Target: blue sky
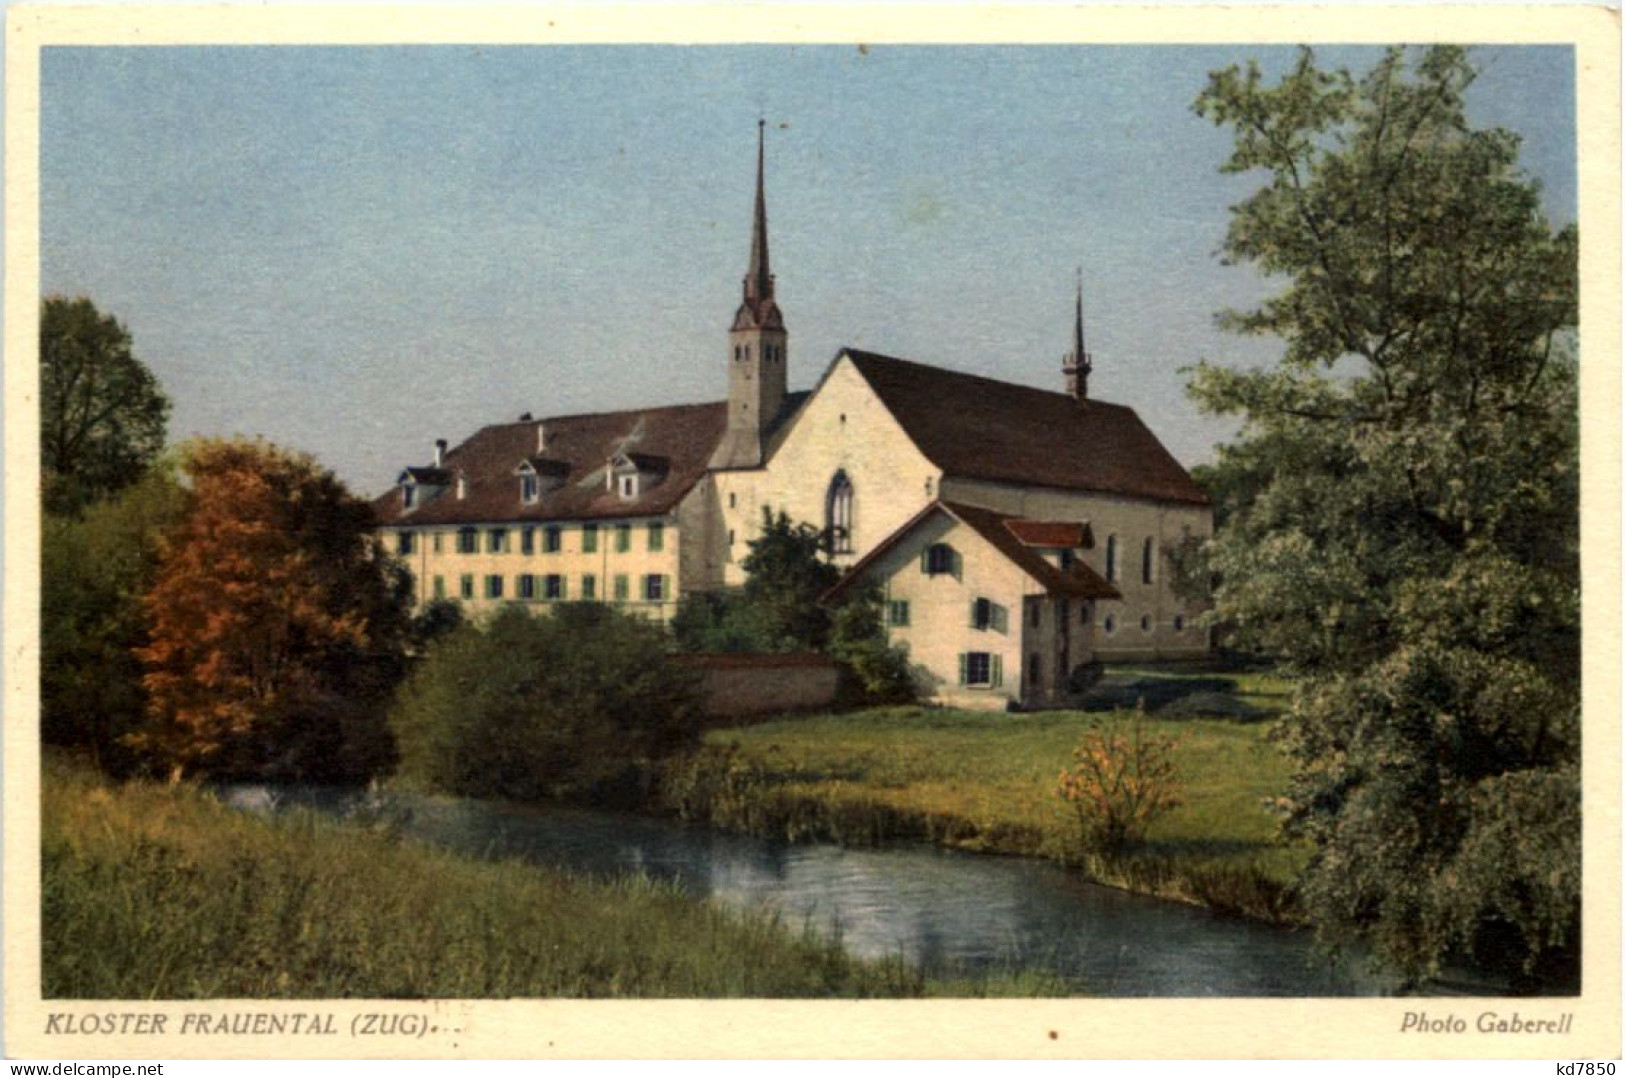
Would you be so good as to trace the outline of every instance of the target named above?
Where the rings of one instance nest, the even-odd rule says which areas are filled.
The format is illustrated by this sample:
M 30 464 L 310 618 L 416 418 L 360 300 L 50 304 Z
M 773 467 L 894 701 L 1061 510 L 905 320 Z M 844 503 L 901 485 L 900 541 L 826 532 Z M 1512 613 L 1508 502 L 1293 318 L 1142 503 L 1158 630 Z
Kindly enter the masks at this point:
M 1189 110 L 1209 70 L 1256 57 L 1278 72 L 1292 49 L 1242 46 L 841 47 L 346 47 L 47 48 L 42 73 L 42 286 L 47 293 L 85 294 L 122 321 L 175 402 L 171 436 L 253 434 L 313 453 L 363 493 L 383 489 L 402 465 L 425 462 L 437 436 L 459 441 L 481 425 L 517 418 L 716 399 L 725 393 L 725 337 L 746 263 L 757 116 L 768 118 L 768 192 L 774 266 L 789 330 L 792 387 L 810 386 L 844 344 L 1058 390 L 1076 267 L 1083 267 L 1095 396 L 1135 407 L 1183 462 L 1201 463 L 1233 428 L 1187 402 L 1179 369 L 1204 358 L 1240 365 L 1269 361 L 1276 346 L 1219 334 L 1213 313 L 1267 294 L 1271 284 L 1216 258 L 1228 210 L 1260 180 L 1218 175 L 1228 138 Z M 1567 47 L 1484 48 L 1469 105 L 1476 122 L 1515 129 L 1555 221 L 1575 219 L 1574 63 Z M 1319 49 L 1324 62 L 1364 68 L 1375 49 Z

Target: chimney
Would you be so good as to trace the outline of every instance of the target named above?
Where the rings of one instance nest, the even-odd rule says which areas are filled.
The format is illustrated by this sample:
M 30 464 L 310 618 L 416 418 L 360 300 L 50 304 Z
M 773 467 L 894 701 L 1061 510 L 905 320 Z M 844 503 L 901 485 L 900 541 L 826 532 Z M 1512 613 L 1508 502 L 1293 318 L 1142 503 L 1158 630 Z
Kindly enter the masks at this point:
M 545 423 L 538 422 L 536 426 L 537 441 L 536 445 L 538 454 L 546 451 L 546 432 Z
M 445 453 L 447 446 L 447 441 L 444 439 L 438 439 L 435 443 L 434 466 L 438 468 L 443 466 Z

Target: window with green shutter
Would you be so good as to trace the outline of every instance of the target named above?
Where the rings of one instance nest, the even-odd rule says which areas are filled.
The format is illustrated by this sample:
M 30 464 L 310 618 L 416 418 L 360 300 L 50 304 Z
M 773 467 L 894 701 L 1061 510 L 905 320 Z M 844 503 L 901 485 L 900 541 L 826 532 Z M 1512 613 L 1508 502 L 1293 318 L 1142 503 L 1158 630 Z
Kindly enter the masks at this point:
M 433 598 L 438 600 L 446 598 L 446 590 L 444 577 L 440 575 L 435 575 L 432 581 L 432 590 Z
M 664 547 L 664 524 L 656 522 L 648 524 L 648 550 L 652 552 L 662 551 Z
M 555 524 L 545 527 L 543 534 L 543 544 L 542 548 L 544 553 L 558 553 L 561 548 L 561 528 Z
M 597 552 L 598 529 L 596 524 L 585 524 L 582 529 L 582 552 L 587 553 Z
M 596 578 L 594 574 L 583 574 L 581 581 L 581 599 L 588 601 L 592 601 L 596 600 Z
M 474 578 L 472 574 L 461 574 L 459 583 L 461 599 L 472 600 L 475 596 Z
M 561 574 L 548 574 L 545 578 L 544 597 L 551 601 L 559 601 L 566 598 L 565 579 Z
M 631 543 L 631 525 L 623 523 L 616 526 L 615 549 L 616 553 L 625 553 L 630 551 Z
M 1000 657 L 986 652 L 972 652 L 960 654 L 960 684 L 969 687 L 994 687 L 1000 682 L 997 675 Z
M 910 625 L 910 609 L 908 600 L 887 600 L 887 622 L 890 626 L 902 627 Z
M 613 599 L 618 602 L 623 602 L 629 599 L 629 577 L 625 574 L 616 574 L 613 579 Z

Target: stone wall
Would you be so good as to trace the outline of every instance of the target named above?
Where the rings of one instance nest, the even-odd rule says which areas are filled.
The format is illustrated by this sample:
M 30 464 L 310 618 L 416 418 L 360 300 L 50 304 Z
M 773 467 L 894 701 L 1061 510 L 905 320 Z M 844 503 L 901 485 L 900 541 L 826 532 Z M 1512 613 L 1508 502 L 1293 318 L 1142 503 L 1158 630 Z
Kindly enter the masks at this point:
M 691 654 L 675 656 L 678 662 L 699 674 L 702 705 L 709 717 L 716 719 L 741 719 L 830 706 L 836 700 L 840 679 L 840 668 L 832 659 L 816 654 L 759 655 L 751 654 Z

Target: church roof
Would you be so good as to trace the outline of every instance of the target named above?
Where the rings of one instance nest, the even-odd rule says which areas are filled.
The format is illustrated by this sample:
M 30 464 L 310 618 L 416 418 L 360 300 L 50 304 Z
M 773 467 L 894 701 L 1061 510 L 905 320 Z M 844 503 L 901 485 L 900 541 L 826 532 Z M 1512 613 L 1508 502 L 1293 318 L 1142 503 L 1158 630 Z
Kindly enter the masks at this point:
M 1091 568 L 1078 560 L 1064 570 L 1042 557 L 1018 536 L 1019 526 L 1029 522 L 992 510 L 938 499 L 927 506 L 857 561 L 841 580 L 820 598 L 825 602 L 838 602 L 850 588 L 863 578 L 865 570 L 906 538 L 922 522 L 934 514 L 943 513 L 976 531 L 999 552 L 1052 595 L 1092 600 L 1121 598 L 1120 592 Z
M 843 350 L 920 451 L 948 476 L 1116 494 L 1133 497 L 1209 505 L 1209 498 L 1131 408 L 931 366 L 854 349 Z
M 515 470 L 521 460 L 536 462 L 537 420 L 487 426 L 445 454 L 444 469 L 461 472 L 467 482 L 465 496 L 459 500 L 451 490 L 411 511 L 404 511 L 396 488 L 375 499 L 374 506 L 382 523 L 421 526 L 464 523 L 569 520 L 657 515 L 669 512 L 706 472 L 708 461 L 726 426 L 726 402 L 541 419 L 547 433 L 547 472 L 562 476 L 564 482 L 532 504 L 522 504 Z M 637 497 L 625 499 L 605 484 L 605 469 L 618 453 L 640 461 L 661 458 L 662 480 L 644 487 Z

